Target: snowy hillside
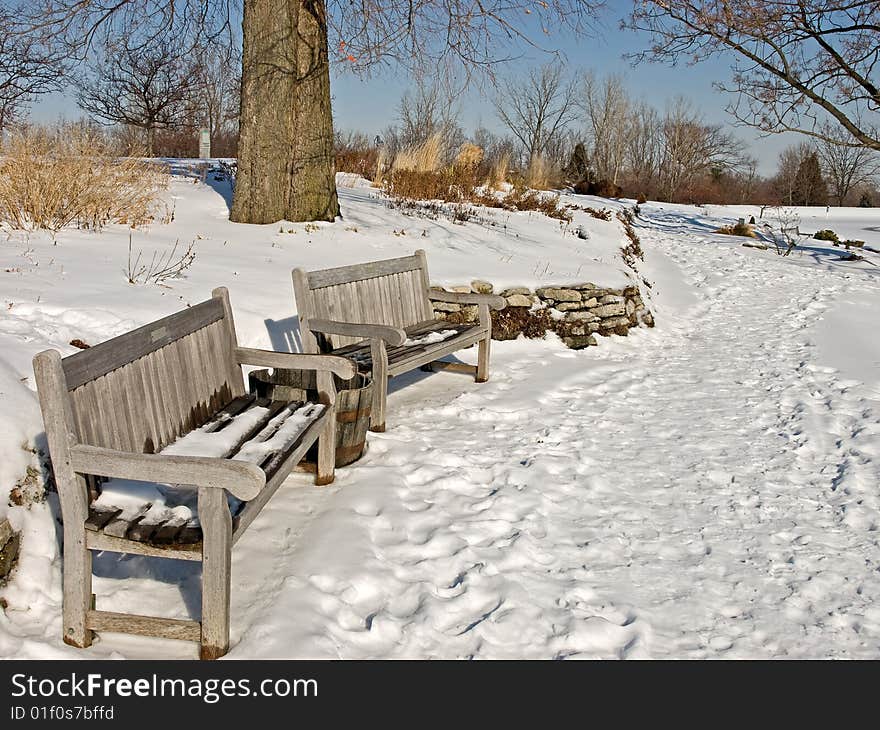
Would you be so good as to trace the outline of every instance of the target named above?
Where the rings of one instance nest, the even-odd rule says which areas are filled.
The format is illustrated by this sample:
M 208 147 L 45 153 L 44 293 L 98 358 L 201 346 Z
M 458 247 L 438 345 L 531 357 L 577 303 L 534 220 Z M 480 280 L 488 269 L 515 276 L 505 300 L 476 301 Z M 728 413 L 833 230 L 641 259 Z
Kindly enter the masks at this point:
M 232 657 L 878 657 L 880 644 L 880 336 L 880 254 L 865 250 L 861 261 L 841 261 L 844 250 L 815 240 L 788 257 L 740 246 L 743 239 L 712 233 L 721 223 L 758 214 L 758 209 L 646 204 L 637 223 L 657 327 L 601 339 L 598 347 L 571 351 L 554 338 L 493 343 L 491 382 L 479 386 L 464 374 L 416 372 L 390 381 L 388 432 L 369 436 L 369 452 L 326 489 L 314 488 L 306 474 L 292 476 L 233 552 Z M 29 358 L 48 346 L 72 353 L 71 339 L 94 343 L 208 297 L 213 286 L 228 285 L 242 344 L 283 349 L 297 337 L 290 268 L 320 268 L 426 250 L 434 283 L 459 285 L 479 276 L 500 287 L 586 280 L 623 287 L 633 275 L 620 257 L 621 227 L 577 211 L 570 226 L 537 214 L 495 211 L 467 224 L 403 215 L 354 179 L 341 186 L 342 223 L 245 226 L 228 223 L 227 184 L 174 181 L 175 222 L 132 233 L 132 247 L 146 256 L 195 241 L 195 264 L 166 288 L 127 283 L 128 230 L 49 235 L 9 233 L 0 248 L 0 489 L 5 495 L 36 461 L 30 450 L 43 444 Z M 195 657 L 191 644 L 105 634 L 86 652 L 62 645 L 60 568 L 55 501 L 27 508 L 0 506 L 23 536 L 23 554 L 10 583 L 0 590 L 0 657 Z M 95 559 L 95 589 L 101 608 L 184 618 L 198 616 L 198 566 L 103 553 Z M 880 210 L 800 210 L 801 231 L 829 228 L 880 250 Z M 569 195 L 568 203 L 615 209 L 620 203 Z

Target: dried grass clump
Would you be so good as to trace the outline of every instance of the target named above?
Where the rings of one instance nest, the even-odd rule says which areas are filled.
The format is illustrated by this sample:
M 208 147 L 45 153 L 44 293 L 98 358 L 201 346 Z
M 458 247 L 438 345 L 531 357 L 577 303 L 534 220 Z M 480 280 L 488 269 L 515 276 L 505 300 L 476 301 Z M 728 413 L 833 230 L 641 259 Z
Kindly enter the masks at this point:
M 535 211 L 564 222 L 570 222 L 572 218 L 571 206 L 560 205 L 560 199 L 558 195 L 545 194 L 535 190 L 529 189 L 522 185 L 515 185 L 511 191 L 500 197 L 488 192 L 480 191 L 471 198 L 471 202 L 488 207 L 512 211 Z
M 594 218 L 605 221 L 611 221 L 612 217 L 612 212 L 606 208 L 599 209 L 587 206 L 587 207 L 574 206 L 575 209 L 584 211 Z
M 136 227 L 153 221 L 162 192 L 167 186 L 169 176 L 158 166 L 138 159 L 114 157 L 107 139 L 96 130 L 80 125 L 61 125 L 55 128 L 34 126 L 24 128 L 12 133 L 0 152 L 0 221 L 15 229 L 32 230 L 43 229 L 56 232 L 69 225 L 96 230 L 110 223 L 118 223 Z
M 733 235 L 753 238 L 757 237 L 752 227 L 748 224 L 739 222 L 733 225 L 722 226 L 715 232 L 727 235 Z
M 494 160 L 490 168 L 487 183 L 490 188 L 494 190 L 500 190 L 508 182 L 510 163 L 510 154 L 504 153 Z
M 375 172 L 372 178 L 373 186 L 379 188 L 383 187 L 388 166 L 388 154 L 386 146 L 381 146 L 378 151 L 376 162 Z
M 484 152 L 482 148 L 471 143 L 465 142 L 461 146 L 454 162 L 454 166 L 458 168 L 476 168 L 482 161 L 484 157 Z
M 415 200 L 439 200 L 447 202 L 452 201 L 457 202 L 463 199 L 464 195 L 455 187 L 452 169 L 436 171 L 423 171 L 403 169 L 394 169 L 386 176 L 383 182 L 383 191 L 394 197 Z
M 548 190 L 551 186 L 552 167 L 541 155 L 535 155 L 530 159 L 528 167 L 525 173 L 525 179 L 526 185 L 530 188 L 538 190 Z
M 410 201 L 438 201 L 455 204 L 468 203 L 513 211 L 535 211 L 565 222 L 570 222 L 572 215 L 568 206 L 560 206 L 558 195 L 546 195 L 529 187 L 522 181 L 500 197 L 495 192 L 506 180 L 509 157 L 503 157 L 495 163 L 487 185 L 481 184 L 486 173 L 480 169 L 484 153 L 480 147 L 469 143 L 462 145 L 452 165 L 442 166 L 443 150 L 438 137 L 432 137 L 420 146 L 399 153 L 395 158 L 390 172 L 383 181 L 383 191 L 391 197 L 397 207 L 411 210 Z M 475 215 L 470 212 L 456 218 L 460 223 L 470 219 Z M 550 167 L 540 167 L 549 174 Z
M 401 151 L 395 156 L 390 173 L 383 179 L 383 190 L 394 197 L 417 200 L 440 200 L 446 202 L 457 202 L 470 199 L 477 185 L 477 172 L 483 152 L 478 146 L 465 143 L 461 148 L 452 165 L 442 165 L 445 153 L 440 136 L 434 135 L 421 145 Z
M 433 134 L 422 144 L 402 150 L 396 155 L 392 164 L 392 171 L 435 172 L 440 168 L 445 155 L 445 151 L 442 139 L 439 134 Z

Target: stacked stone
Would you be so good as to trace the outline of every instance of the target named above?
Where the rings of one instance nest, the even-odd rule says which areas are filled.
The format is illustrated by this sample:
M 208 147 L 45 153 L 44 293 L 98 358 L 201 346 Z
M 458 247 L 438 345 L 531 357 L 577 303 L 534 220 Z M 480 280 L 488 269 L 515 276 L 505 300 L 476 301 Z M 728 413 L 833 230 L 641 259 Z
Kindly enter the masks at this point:
M 589 282 L 576 284 L 542 287 L 536 290 L 536 295 L 543 304 L 562 313 L 562 325 L 556 330 L 568 346 L 576 348 L 596 344 L 593 334 L 608 335 L 612 334 L 627 335 L 629 328 L 643 323 L 648 326 L 653 326 L 653 318 L 644 303 L 636 286 L 619 289 L 604 288 Z
M 493 312 L 493 336 L 497 339 L 510 339 L 522 333 L 528 336 L 540 336 L 548 330 L 556 332 L 568 346 L 577 349 L 596 344 L 595 335 L 626 335 L 631 327 L 642 325 L 652 327 L 655 322 L 641 297 L 638 287 L 632 286 L 621 289 L 604 288 L 592 283 L 542 286 L 533 292 L 525 287 L 511 287 L 499 292 L 507 301 L 508 308 L 501 312 Z M 476 306 L 436 302 L 434 306 L 436 316 L 459 324 L 475 321 L 478 315 Z M 495 290 L 491 283 L 476 279 L 468 286 L 449 287 L 450 291 L 492 294 Z
M 0 521 L 0 581 L 6 578 L 13 566 L 18 553 L 19 545 L 19 534 L 14 532 L 6 518 Z

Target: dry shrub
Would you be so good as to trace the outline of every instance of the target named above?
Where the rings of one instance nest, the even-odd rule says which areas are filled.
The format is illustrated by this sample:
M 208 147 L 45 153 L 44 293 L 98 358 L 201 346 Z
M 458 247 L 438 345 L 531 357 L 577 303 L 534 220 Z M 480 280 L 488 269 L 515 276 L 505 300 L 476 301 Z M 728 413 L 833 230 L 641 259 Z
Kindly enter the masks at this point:
M 433 134 L 422 144 L 402 150 L 395 156 L 392 166 L 392 171 L 435 172 L 441 167 L 445 154 L 442 138 L 439 134 Z
M 545 190 L 551 187 L 550 183 L 552 168 L 550 164 L 540 155 L 535 155 L 530 159 L 528 167 L 525 173 L 525 180 L 528 187 L 539 190 Z
M 744 236 L 745 237 L 756 238 L 756 234 L 750 225 L 746 223 L 741 223 L 737 223 L 733 225 L 722 226 L 715 232 L 728 235 Z
M 35 126 L 23 128 L 13 133 L 3 147 L 0 159 L 0 220 L 16 229 L 57 231 L 73 223 L 81 228 L 98 229 L 109 223 L 125 224 L 135 227 L 153 221 L 161 191 L 167 187 L 168 175 L 158 166 L 133 158 L 117 158 L 111 154 L 110 145 L 102 134 L 81 125 L 63 125 L 53 128 Z
M 644 253 L 638 236 L 633 226 L 636 218 L 636 210 L 634 209 L 625 209 L 617 211 L 617 217 L 623 226 L 626 235 L 630 242 L 621 248 L 621 253 L 623 258 L 627 265 L 634 269 L 636 268 L 636 260 L 644 260 Z
M 476 168 L 482 162 L 484 155 L 482 147 L 466 142 L 461 145 L 453 166 L 460 168 Z
M 421 171 L 402 169 L 394 169 L 384 180 L 383 188 L 386 193 L 395 197 L 417 200 L 428 200 L 457 201 L 462 199 L 461 195 L 454 194 L 451 170 L 431 171 Z
M 574 192 L 578 194 L 610 198 L 620 198 L 623 194 L 623 190 L 620 186 L 605 179 L 595 181 L 589 181 L 585 180 L 578 183 L 574 186 Z
M 334 142 L 335 167 L 338 172 L 354 173 L 368 179 L 375 179 L 376 174 L 381 172 L 380 165 L 380 157 L 384 157 L 384 150 L 368 140 L 367 136 L 360 133 L 350 133 L 346 135 L 337 132 Z
M 612 212 L 606 208 L 598 209 L 591 207 L 585 207 L 574 205 L 572 208 L 576 210 L 581 210 L 587 213 L 594 218 L 605 221 L 611 221 L 612 217 Z
M 494 160 L 490 168 L 487 183 L 490 188 L 494 190 L 499 190 L 508 181 L 510 162 L 510 155 L 505 153 Z
M 422 145 L 399 153 L 395 158 L 391 171 L 384 180 L 383 189 L 393 200 L 397 207 L 412 209 L 405 201 L 439 201 L 456 204 L 468 202 L 487 207 L 515 211 L 536 211 L 565 222 L 570 222 L 572 215 L 568 206 L 559 206 L 559 196 L 542 194 L 521 182 L 506 194 L 499 196 L 493 192 L 494 185 L 481 187 L 479 181 L 483 150 L 476 145 L 466 144 L 462 146 L 453 164 L 445 167 L 441 165 L 443 150 L 438 137 L 432 137 Z M 453 213 L 452 217 L 463 222 L 474 217 L 471 213 L 460 215 Z M 498 187 L 506 176 L 506 169 L 503 174 L 499 171 Z M 507 167 L 507 158 L 502 163 Z
M 568 222 L 572 220 L 571 206 L 559 206 L 559 195 L 548 195 L 535 190 L 529 189 L 522 185 L 516 185 L 510 192 L 505 195 L 498 197 L 490 193 L 478 192 L 470 200 L 479 205 L 513 211 L 536 211 L 561 221 Z

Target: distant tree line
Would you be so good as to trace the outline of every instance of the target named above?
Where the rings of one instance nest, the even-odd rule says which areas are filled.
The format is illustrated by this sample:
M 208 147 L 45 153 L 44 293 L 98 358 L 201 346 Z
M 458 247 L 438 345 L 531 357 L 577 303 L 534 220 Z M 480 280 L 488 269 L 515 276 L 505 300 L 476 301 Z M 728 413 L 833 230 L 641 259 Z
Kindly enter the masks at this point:
M 431 139 L 438 140 L 447 165 L 452 163 L 465 143 L 481 148 L 480 174 L 489 179 L 498 168 L 506 169 L 511 180 L 518 179 L 534 187 L 555 188 L 569 186 L 581 193 L 687 203 L 749 203 L 802 205 L 880 205 L 877 189 L 880 155 L 867 148 L 843 144 L 844 132 L 829 127 L 823 131 L 829 137 L 787 147 L 779 157 L 776 174 L 766 178 L 758 174 L 758 160 L 747 153 L 745 145 L 721 125 L 707 122 L 691 102 L 682 95 L 671 99 L 662 111 L 642 101 L 633 101 L 621 75 L 600 76 L 590 70 L 569 76 L 557 65 L 548 65 L 499 82 L 493 102 L 501 134 L 481 126 L 469 134 L 463 129 L 457 104 L 436 83 L 418 82 L 398 103 L 395 122 L 373 137 L 358 131 L 336 132 L 336 168 L 374 179 L 403 151 L 417 148 Z
M 621 78 L 569 73 L 556 63 L 505 78 L 499 65 L 524 47 L 546 51 L 537 40 L 559 26 L 578 36 L 589 32 L 601 4 L 587 0 L 529 1 L 348 3 L 335 0 L 293 0 L 286 15 L 273 0 L 42 0 L 0 0 L 0 130 L 21 119 L 28 103 L 38 95 L 72 85 L 82 108 L 97 122 L 112 129 L 121 150 L 151 155 L 195 155 L 198 127 L 209 127 L 215 155 L 238 155 L 242 162 L 231 219 L 238 221 L 333 219 L 338 211 L 333 164 L 379 176 L 390 158 L 428 138 L 433 148 L 454 159 L 465 141 L 480 149 L 480 166 L 496 178 L 501 170 L 535 187 L 569 185 L 586 192 L 692 202 L 790 202 L 876 205 L 880 48 L 880 1 L 752 0 L 636 0 L 622 25 L 648 33 L 650 45 L 632 58 L 697 63 L 714 56 L 731 61 L 731 74 L 716 85 L 730 94 L 729 112 L 737 121 L 766 133 L 798 132 L 810 141 L 785 150 L 771 180 L 757 175 L 757 163 L 726 127 L 709 122 L 684 98 L 673 99 L 661 110 L 632 99 Z M 426 69 L 448 84 L 482 71 L 498 81 L 493 101 L 501 134 L 482 128 L 465 135 L 443 86 L 423 81 L 400 102 L 396 123 L 372 138 L 333 132 L 329 86 L 330 61 L 357 72 L 391 63 L 421 75 Z

